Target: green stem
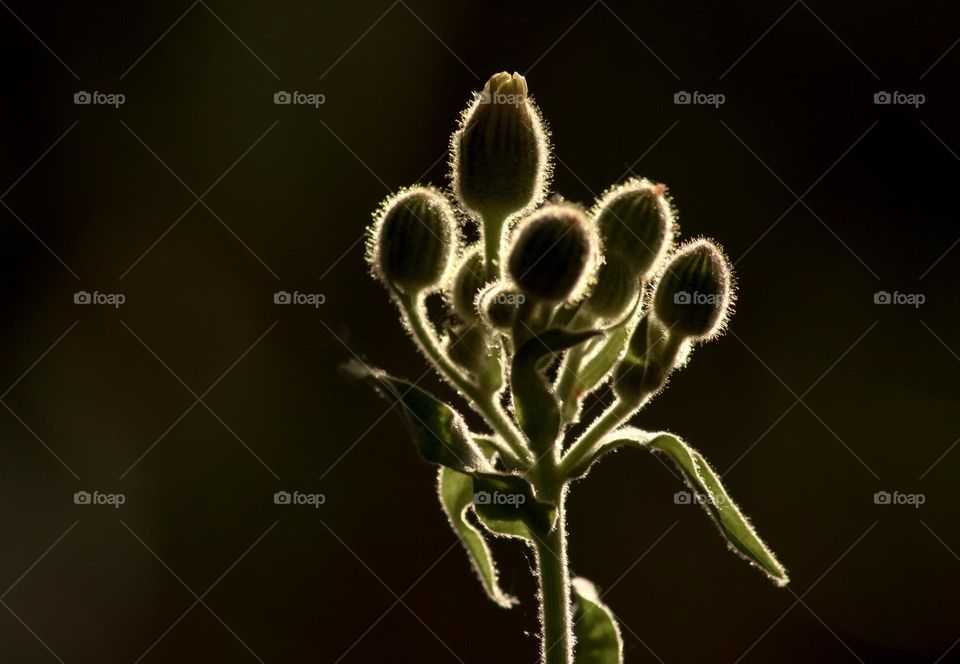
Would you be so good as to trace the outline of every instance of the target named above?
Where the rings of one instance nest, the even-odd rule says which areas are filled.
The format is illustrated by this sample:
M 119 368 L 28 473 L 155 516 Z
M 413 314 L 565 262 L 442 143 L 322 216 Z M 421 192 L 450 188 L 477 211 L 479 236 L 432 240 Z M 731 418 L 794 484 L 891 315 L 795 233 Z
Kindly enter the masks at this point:
M 552 530 L 541 539 L 537 538 L 535 544 L 536 561 L 539 574 L 539 596 L 541 611 L 543 664 L 573 664 L 573 640 L 570 601 L 570 580 L 567 557 L 566 542 L 567 537 L 565 516 L 564 499 L 562 494 L 557 509 L 556 521 Z
M 473 407 L 507 443 L 508 449 L 502 450 L 512 466 L 521 466 L 528 462 L 530 452 L 523 441 L 523 437 L 495 400 L 495 396 L 486 394 L 476 385 L 464 376 L 447 356 L 422 315 L 421 294 L 414 297 L 403 294 L 397 294 L 398 299 L 409 329 L 425 355 L 432 360 L 445 378 L 466 397 Z
M 560 371 L 560 376 L 556 388 L 556 394 L 560 401 L 562 414 L 564 421 L 571 421 L 576 413 L 579 400 L 576 394 L 579 382 L 579 373 L 586 348 L 586 344 L 580 344 L 569 351 L 564 359 Z
M 618 399 L 604 414 L 597 418 L 562 458 L 560 464 L 560 473 L 566 475 L 593 451 L 594 446 L 607 434 L 618 426 L 638 409 L 642 404 L 628 405 Z
M 484 250 L 485 268 L 488 279 L 495 280 L 499 280 L 501 275 L 499 255 L 504 219 L 483 219 L 482 221 L 484 244 Z

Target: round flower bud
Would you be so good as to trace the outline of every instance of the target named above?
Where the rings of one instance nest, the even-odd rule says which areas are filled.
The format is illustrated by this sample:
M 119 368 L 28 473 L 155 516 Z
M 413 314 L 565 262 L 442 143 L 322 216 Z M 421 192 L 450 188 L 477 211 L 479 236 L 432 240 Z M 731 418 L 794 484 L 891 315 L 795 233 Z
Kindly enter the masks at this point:
M 583 303 L 582 310 L 591 315 L 605 320 L 618 319 L 636 301 L 640 288 L 640 280 L 625 258 L 618 252 L 607 253 L 605 262 L 598 268 L 596 280 L 589 295 Z
M 508 259 L 508 269 L 511 277 L 525 294 L 537 300 L 552 303 L 573 299 L 580 295 L 593 274 L 597 251 L 596 229 L 592 221 L 577 207 L 565 204 L 553 204 L 544 207 L 521 222 L 514 235 Z
M 629 404 L 637 404 L 646 397 L 661 389 L 675 366 L 681 349 L 675 338 L 671 338 L 662 324 L 646 314 L 640 321 L 629 341 L 627 354 L 615 370 L 613 384 L 614 390 L 620 400 Z
M 731 269 L 727 259 L 719 248 L 709 240 L 701 239 L 687 243 L 679 248 L 661 273 L 653 298 L 653 307 L 658 319 L 674 334 L 699 340 L 705 340 L 715 336 L 722 328 L 733 300 Z
M 519 308 L 525 301 L 525 296 L 518 291 L 500 286 L 493 286 L 485 291 L 479 296 L 478 303 L 479 310 L 482 314 L 484 320 L 491 328 L 501 331 L 509 331 L 513 326 Z
M 454 190 L 463 207 L 487 220 L 500 221 L 517 212 L 543 201 L 549 176 L 548 143 L 539 112 L 527 95 L 527 83 L 522 75 L 502 72 L 492 76 L 463 115 L 460 127 L 451 139 L 452 171 Z
M 386 200 L 378 213 L 367 245 L 367 259 L 375 276 L 387 286 L 409 295 L 414 294 L 443 281 L 449 269 L 457 240 L 456 222 L 454 214 L 446 198 L 438 190 L 428 187 L 414 187 L 400 192 Z
M 674 215 L 662 184 L 655 184 L 645 179 L 634 178 L 610 190 L 602 196 L 592 211 L 606 252 L 622 254 L 639 277 L 645 280 L 654 272 L 671 244 L 674 230 Z
M 461 260 L 451 288 L 451 298 L 454 311 L 465 321 L 470 321 L 476 319 L 476 312 L 475 303 L 478 295 L 486 283 L 482 249 L 476 248 L 464 256 Z

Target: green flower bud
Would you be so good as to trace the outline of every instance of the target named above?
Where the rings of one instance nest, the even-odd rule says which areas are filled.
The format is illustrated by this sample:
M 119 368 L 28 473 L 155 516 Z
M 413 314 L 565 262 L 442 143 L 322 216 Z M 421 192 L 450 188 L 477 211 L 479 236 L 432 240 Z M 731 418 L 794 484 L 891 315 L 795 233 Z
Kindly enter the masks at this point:
M 451 289 L 451 298 L 454 311 L 465 321 L 471 321 L 476 319 L 476 299 L 486 283 L 483 255 L 481 249 L 477 248 L 472 250 L 461 259 Z
M 439 284 L 446 278 L 457 243 L 456 220 L 449 202 L 439 191 L 430 187 L 414 187 L 402 191 L 385 200 L 376 216 L 367 247 L 367 260 L 375 276 L 388 287 L 410 295 Z
M 697 340 L 707 340 L 718 334 L 724 325 L 733 300 L 732 277 L 729 262 L 720 249 L 711 240 L 699 239 L 681 246 L 661 273 L 653 298 L 653 307 L 658 319 L 671 330 L 671 334 L 677 334 Z
M 603 195 L 591 212 L 597 223 L 606 254 L 618 253 L 624 256 L 637 275 L 644 280 L 654 273 L 671 244 L 674 231 L 674 215 L 663 184 L 655 184 L 645 179 L 633 179 L 611 189 Z
M 462 116 L 461 126 L 451 139 L 453 188 L 464 208 L 493 223 L 498 223 L 515 213 L 539 204 L 544 197 L 549 177 L 549 148 L 539 111 L 527 95 L 527 83 L 522 75 L 503 72 L 493 75 Z
M 639 278 L 622 254 L 615 252 L 607 254 L 605 262 L 598 268 L 596 280 L 587 299 L 583 303 L 582 310 L 595 317 L 608 320 L 617 319 L 623 315 L 631 305 L 635 303 L 641 287 Z
M 677 337 L 670 336 L 665 328 L 657 321 L 646 314 L 640 321 L 629 341 L 626 355 L 614 371 L 613 388 L 619 399 L 625 403 L 633 405 L 639 404 L 644 398 L 658 391 L 665 385 L 668 378 L 677 363 L 681 348 Z
M 524 293 L 537 300 L 553 303 L 576 299 L 588 284 L 593 275 L 597 253 L 596 229 L 594 223 L 576 206 L 565 204 L 550 204 L 523 220 L 515 232 L 508 260 L 508 268 L 511 277 Z
M 520 307 L 525 301 L 525 296 L 518 291 L 496 285 L 489 288 L 480 295 L 478 301 L 478 307 L 486 323 L 493 329 L 504 332 L 511 330 Z

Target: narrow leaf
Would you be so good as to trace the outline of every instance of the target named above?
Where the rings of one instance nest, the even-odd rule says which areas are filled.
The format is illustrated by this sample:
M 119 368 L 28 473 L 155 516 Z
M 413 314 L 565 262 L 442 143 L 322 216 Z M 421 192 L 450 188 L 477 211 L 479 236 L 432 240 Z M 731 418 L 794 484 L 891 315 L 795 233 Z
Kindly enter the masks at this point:
M 596 331 L 571 332 L 559 329 L 553 329 L 527 340 L 517 351 L 513 360 L 511 374 L 511 391 L 518 423 L 529 439 L 534 450 L 540 452 L 546 451 L 554 444 L 559 434 L 561 421 L 558 399 L 544 377 L 541 368 L 541 360 L 555 353 L 566 350 L 600 334 Z
M 518 475 L 492 472 L 473 472 L 473 495 L 474 509 L 482 524 L 495 534 L 529 540 L 542 537 L 553 527 L 556 515 L 556 506 L 539 500 L 531 484 Z
M 577 664 L 623 664 L 623 642 L 615 618 L 609 608 L 600 601 L 595 586 L 585 578 L 574 578 L 571 583 L 576 599 L 574 630 L 576 639 L 575 652 Z
M 647 447 L 654 451 L 665 454 L 678 466 L 690 488 L 726 539 L 731 549 L 750 563 L 760 569 L 778 586 L 785 586 L 789 581 L 788 574 L 775 555 L 760 538 L 749 521 L 726 491 L 716 473 L 700 453 L 672 434 L 666 433 L 649 433 L 630 427 L 608 434 L 587 466 L 607 452 L 621 446 Z M 586 473 L 589 467 L 578 469 Z
M 518 603 L 516 598 L 504 593 L 498 584 L 498 573 L 491 553 L 483 534 L 467 518 L 473 502 L 473 481 L 471 476 L 446 467 L 440 467 L 438 477 L 438 494 L 444 511 L 454 531 L 467 551 L 468 556 L 489 598 L 501 607 L 508 608 Z
M 480 450 L 474 442 L 461 415 L 444 403 L 424 390 L 404 380 L 395 378 L 378 369 L 373 369 L 357 363 L 349 363 L 348 371 L 371 382 L 387 399 L 399 405 L 404 421 L 423 460 L 465 472 L 491 468 Z

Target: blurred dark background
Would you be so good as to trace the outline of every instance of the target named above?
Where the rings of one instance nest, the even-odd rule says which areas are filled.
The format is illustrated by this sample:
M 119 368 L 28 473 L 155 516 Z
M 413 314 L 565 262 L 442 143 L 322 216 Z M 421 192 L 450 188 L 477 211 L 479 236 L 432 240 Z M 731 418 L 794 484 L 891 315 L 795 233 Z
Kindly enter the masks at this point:
M 583 204 L 630 171 L 669 184 L 685 237 L 707 234 L 720 240 L 737 263 L 739 302 L 729 335 L 703 349 L 637 423 L 676 431 L 702 450 L 792 573 L 792 585 L 780 590 L 729 552 L 699 508 L 673 503 L 679 483 L 652 455 L 624 452 L 606 461 L 575 489 L 570 506 L 572 566 L 597 584 L 623 623 L 627 662 L 960 662 L 960 520 L 958 514 L 960 359 L 956 182 L 960 174 L 957 81 L 960 65 L 960 7 L 950 2 L 423 2 L 135 2 L 55 3 L 3 0 L 0 14 L 3 84 L 0 178 L 3 314 L 0 323 L 0 601 L 0 662 L 536 662 L 537 620 L 528 555 L 514 544 L 495 544 L 504 584 L 523 604 L 506 612 L 486 600 L 436 503 L 433 470 L 419 461 L 387 404 L 337 371 L 353 354 L 412 379 L 427 369 L 403 334 L 384 292 L 366 276 L 361 239 L 371 212 L 388 192 L 417 181 L 446 185 L 445 148 L 460 111 L 490 73 L 522 71 L 551 126 L 557 154 L 554 190 Z M 322 507 L 274 505 L 277 490 L 324 494 Z M 325 295 L 319 307 L 273 304 L 279 290 Z M 324 94 L 322 106 L 275 105 L 277 91 Z M 723 106 L 675 105 L 679 91 L 724 94 Z M 921 106 L 874 104 L 879 91 L 925 94 Z M 77 491 L 124 495 L 123 506 L 74 504 Z M 125 95 L 122 106 L 74 104 L 79 91 Z M 74 304 L 77 291 L 125 296 L 122 306 Z M 922 306 L 874 304 L 878 292 L 924 295 Z M 874 503 L 879 491 L 924 497 L 922 506 Z M 451 397 L 430 374 L 420 384 Z

